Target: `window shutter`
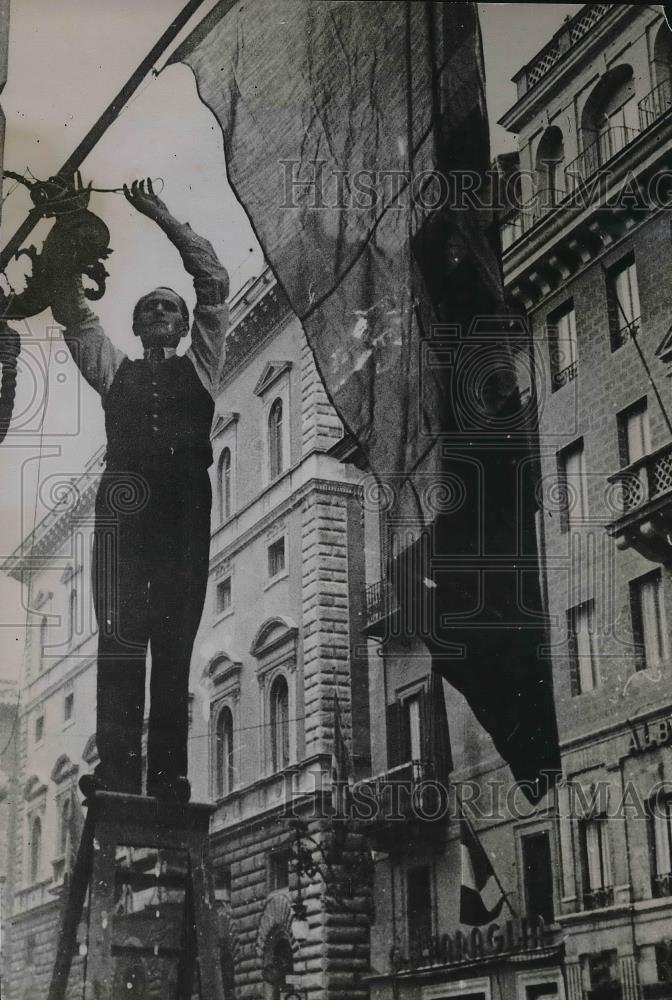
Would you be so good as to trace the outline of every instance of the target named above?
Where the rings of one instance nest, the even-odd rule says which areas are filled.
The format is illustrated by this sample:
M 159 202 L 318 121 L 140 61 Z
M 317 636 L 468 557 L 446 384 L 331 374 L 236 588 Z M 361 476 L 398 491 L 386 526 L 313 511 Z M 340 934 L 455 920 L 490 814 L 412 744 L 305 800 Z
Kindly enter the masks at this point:
M 401 715 L 402 707 L 399 702 L 395 702 L 387 706 L 386 713 L 387 743 L 387 752 L 388 768 L 393 768 L 404 762 L 402 756 L 402 720 Z
M 633 581 L 630 586 L 630 597 L 633 639 L 635 644 L 634 657 L 636 670 L 642 670 L 646 668 L 644 644 L 643 639 L 643 627 L 641 611 L 641 592 L 637 581 Z
M 578 654 L 578 647 L 576 633 L 576 622 L 574 613 L 571 610 L 568 614 L 568 642 L 571 696 L 575 697 L 581 693 Z

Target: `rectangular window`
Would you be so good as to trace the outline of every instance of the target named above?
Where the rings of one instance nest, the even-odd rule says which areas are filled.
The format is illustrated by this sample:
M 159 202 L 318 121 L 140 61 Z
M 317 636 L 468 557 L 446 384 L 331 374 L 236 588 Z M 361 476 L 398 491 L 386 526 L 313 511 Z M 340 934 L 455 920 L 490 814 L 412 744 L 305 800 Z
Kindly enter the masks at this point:
M 653 893 L 655 897 L 672 896 L 672 799 L 658 799 L 651 803 L 654 858 L 654 876 Z
M 546 924 L 554 923 L 553 870 L 549 833 L 545 831 L 523 837 L 521 841 L 527 917 L 541 916 Z
M 215 895 L 218 902 L 230 902 L 232 884 L 231 865 L 224 864 L 220 866 L 215 870 L 214 875 Z
M 432 912 L 430 870 L 428 866 L 423 866 L 409 871 L 407 878 L 407 911 L 409 950 L 412 961 L 417 962 L 430 953 L 432 932 Z
M 662 597 L 662 579 L 660 569 L 631 582 L 630 592 L 633 635 L 636 647 L 635 656 L 636 669 L 641 670 L 661 667 L 666 661 L 668 657 L 665 616 Z
M 641 314 L 636 267 L 633 253 L 629 255 L 608 271 L 608 303 L 610 322 L 612 351 L 617 349 L 638 332 Z
M 617 417 L 618 425 L 620 458 L 622 466 L 628 466 L 651 452 L 651 441 L 647 402 L 645 398 L 620 412 Z
M 269 891 L 275 891 L 287 888 L 289 885 L 289 867 L 290 855 L 288 850 L 280 850 L 272 853 L 269 858 Z
M 41 742 L 44 736 L 44 715 L 39 715 L 35 720 L 35 728 L 34 732 L 35 738 L 35 742 L 37 743 Z
M 598 683 L 593 644 L 594 626 L 594 602 L 590 600 L 567 611 L 570 661 L 571 695 L 576 696 L 594 689 Z
M 74 692 L 69 692 L 64 699 L 64 711 L 63 709 L 64 722 L 68 722 L 73 718 L 74 712 Z
M 285 553 L 285 540 L 283 536 L 268 547 L 268 573 L 271 578 L 276 576 L 284 571 L 286 566 Z
M 583 870 L 583 897 L 585 909 L 593 909 L 609 905 L 613 902 L 613 894 L 607 820 L 604 816 L 581 821 L 581 846 Z
M 655 951 L 657 974 L 658 981 L 662 983 L 672 983 L 672 941 L 668 940 L 655 945 Z
M 558 467 L 561 491 L 563 501 L 562 524 L 564 532 L 585 522 L 587 515 L 587 508 L 584 452 L 583 441 L 579 441 L 563 449 L 558 456 Z
M 216 585 L 216 609 L 217 613 L 221 613 L 229 609 L 232 603 L 232 583 L 230 575 Z
M 549 342 L 553 391 L 560 388 L 576 377 L 577 371 L 577 347 L 576 316 L 573 303 L 570 301 L 548 316 L 547 331 Z
M 604 991 L 605 997 L 609 996 L 611 991 L 617 983 L 618 969 L 618 953 L 614 948 L 594 953 L 588 956 L 588 967 L 591 989 Z
M 419 693 L 404 700 L 402 704 L 402 716 L 404 729 L 403 740 L 406 751 L 407 759 L 412 761 L 421 759 L 423 755 L 422 750 L 421 696 Z

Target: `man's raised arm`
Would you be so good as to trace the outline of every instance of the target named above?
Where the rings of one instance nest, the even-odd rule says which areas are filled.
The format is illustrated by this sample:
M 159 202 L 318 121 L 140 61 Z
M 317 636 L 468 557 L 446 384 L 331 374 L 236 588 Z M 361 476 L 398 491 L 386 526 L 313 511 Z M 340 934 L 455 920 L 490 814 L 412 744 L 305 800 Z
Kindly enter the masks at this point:
M 211 244 L 193 231 L 190 225 L 179 223 L 172 215 L 163 201 L 154 194 L 151 180 L 134 182 L 131 187 L 124 189 L 128 201 L 140 212 L 157 223 L 180 253 L 184 267 L 193 278 L 197 301 L 194 311 L 189 355 L 203 384 L 213 397 L 217 394 L 225 357 L 225 337 L 228 324 L 228 307 L 226 301 L 229 291 L 228 273 L 219 261 Z
M 104 400 L 118 369 L 125 357 L 124 353 L 116 348 L 102 330 L 98 318 L 89 307 L 80 277 L 68 275 L 64 277 L 55 290 L 52 301 L 52 312 L 56 321 L 65 328 L 63 336 L 73 358 L 85 379 L 101 396 Z

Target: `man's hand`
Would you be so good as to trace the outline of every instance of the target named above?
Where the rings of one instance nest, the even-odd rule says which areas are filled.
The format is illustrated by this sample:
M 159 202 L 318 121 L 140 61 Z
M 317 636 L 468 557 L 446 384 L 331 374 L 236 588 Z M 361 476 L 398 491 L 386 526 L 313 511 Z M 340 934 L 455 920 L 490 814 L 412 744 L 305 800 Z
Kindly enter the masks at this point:
M 165 203 L 154 193 L 151 178 L 142 181 L 134 180 L 129 190 L 128 184 L 123 186 L 124 194 L 127 200 L 137 211 L 161 225 L 175 221 Z

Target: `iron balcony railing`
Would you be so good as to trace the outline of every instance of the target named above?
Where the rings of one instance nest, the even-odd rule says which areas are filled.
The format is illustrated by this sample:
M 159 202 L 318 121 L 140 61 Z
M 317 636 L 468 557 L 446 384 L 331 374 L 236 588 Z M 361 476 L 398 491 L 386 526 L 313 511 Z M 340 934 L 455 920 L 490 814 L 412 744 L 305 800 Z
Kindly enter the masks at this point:
M 608 482 L 620 485 L 623 514 L 627 514 L 668 493 L 672 493 L 672 444 L 668 444 L 641 458 L 609 478 Z
M 566 199 L 567 193 L 564 189 L 546 188 L 538 191 L 534 197 L 513 211 L 502 223 L 502 237 L 503 249 L 506 249 L 532 228 L 536 223 L 549 214 Z
M 437 817 L 438 805 L 435 798 L 440 789 L 434 760 L 416 759 L 356 783 L 353 798 L 354 819 L 374 828 L 393 826 L 403 821 L 420 820 Z
M 370 585 L 366 586 L 364 592 L 364 629 L 369 628 L 381 621 L 398 609 L 397 597 L 392 584 L 386 577 Z
M 568 188 L 571 190 L 579 186 L 594 174 L 614 156 L 628 145 L 640 133 L 637 129 L 626 126 L 613 126 L 606 129 L 577 156 L 565 169 Z
M 654 897 L 659 898 L 672 896 L 672 872 L 655 875 L 653 879 L 653 893 Z
M 672 80 L 667 79 L 661 82 L 638 103 L 640 127 L 643 131 L 672 109 Z
M 614 891 L 612 886 L 603 886 L 586 891 L 583 895 L 583 906 L 584 910 L 592 910 L 607 907 L 613 905 L 614 897 Z

